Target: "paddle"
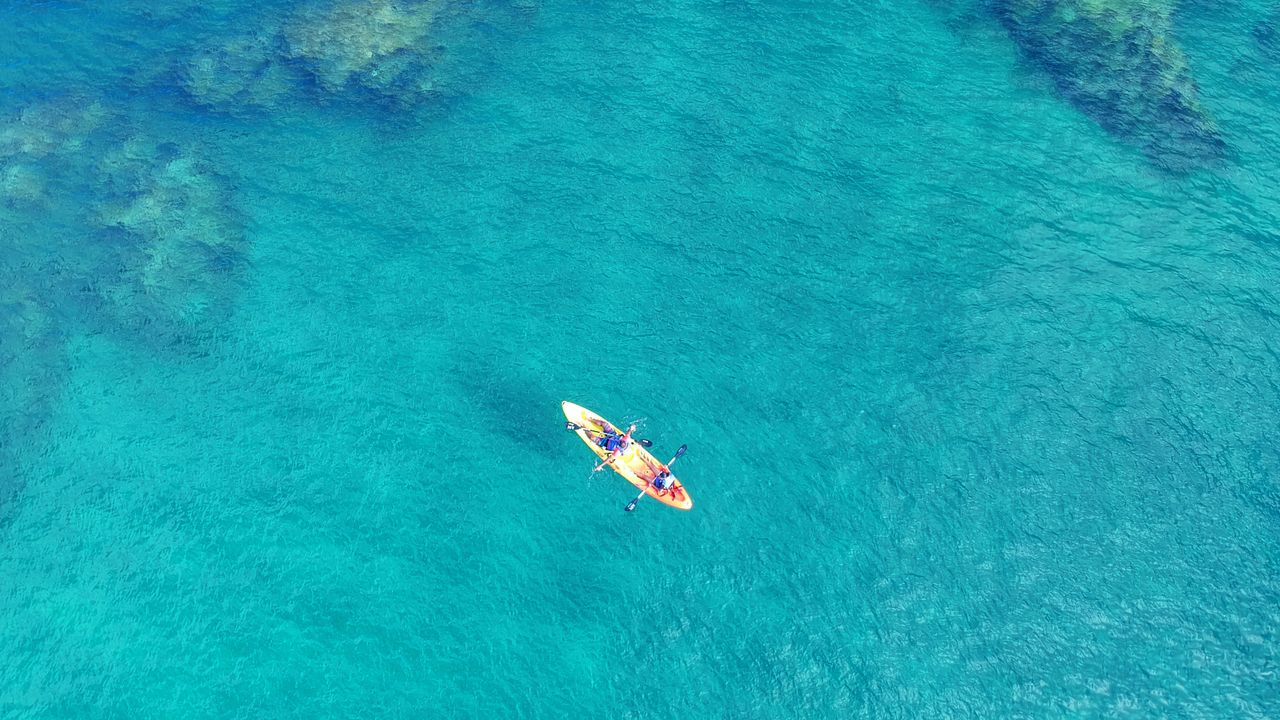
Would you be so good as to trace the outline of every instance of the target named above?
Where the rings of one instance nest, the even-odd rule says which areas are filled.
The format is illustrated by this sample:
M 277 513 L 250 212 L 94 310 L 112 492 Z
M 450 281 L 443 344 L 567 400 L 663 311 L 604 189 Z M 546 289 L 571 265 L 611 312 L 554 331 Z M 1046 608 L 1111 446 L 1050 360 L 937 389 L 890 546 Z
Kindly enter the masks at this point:
M 566 421 L 565 425 L 566 429 L 577 431 L 579 430 L 598 435 L 603 435 L 603 432 L 575 424 L 571 421 Z M 653 443 L 650 439 L 636 438 L 634 440 L 644 447 L 652 447 Z
M 626 513 L 634 510 L 639 500 L 643 498 L 652 482 L 651 480 L 637 497 L 630 502 L 625 508 Z M 687 443 L 680 446 L 673 457 L 664 465 L 667 467 L 684 454 L 687 449 Z

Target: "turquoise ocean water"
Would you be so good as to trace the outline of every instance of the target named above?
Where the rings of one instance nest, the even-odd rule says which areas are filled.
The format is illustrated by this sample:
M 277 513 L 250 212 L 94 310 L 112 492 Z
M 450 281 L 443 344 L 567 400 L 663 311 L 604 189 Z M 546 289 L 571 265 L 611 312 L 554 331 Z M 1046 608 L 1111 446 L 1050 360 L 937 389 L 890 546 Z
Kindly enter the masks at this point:
M 1280 716 L 1280 101 L 1280 20 L 1269 2 L 1181 2 L 1166 41 L 1181 48 L 1222 151 L 1171 163 L 1152 116 L 1100 108 L 1071 89 L 1093 71 L 1035 53 L 993 2 L 452 3 L 437 6 L 358 0 L 342 5 L 22 2 L 0 5 L 0 584 L 0 718 L 1042 718 L 1263 718 Z M 687 514 L 646 502 L 627 515 L 628 484 L 590 471 L 592 455 L 560 427 L 563 398 L 640 425 L 661 456 L 690 445 L 678 468 L 697 505 Z

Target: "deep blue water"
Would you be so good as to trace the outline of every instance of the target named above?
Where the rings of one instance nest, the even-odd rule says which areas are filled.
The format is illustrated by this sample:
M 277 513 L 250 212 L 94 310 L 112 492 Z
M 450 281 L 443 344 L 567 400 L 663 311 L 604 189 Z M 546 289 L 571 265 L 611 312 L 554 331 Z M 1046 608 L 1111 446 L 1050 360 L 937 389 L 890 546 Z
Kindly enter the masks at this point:
M 575 4 L 356 0 L 334 4 L 9 3 L 0 8 L 0 671 L 0 717 L 1263 718 L 1280 716 L 1280 444 L 1280 182 L 1280 15 L 1266 3 L 1182 2 L 1158 37 L 1184 57 L 1195 101 L 1171 107 L 1150 53 L 1111 59 L 1106 33 L 1056 32 L 1052 17 L 1016 26 L 1005 2 Z M 678 471 L 697 504 L 690 514 L 647 503 L 626 515 L 629 484 L 589 470 L 594 458 L 560 424 L 563 398 L 640 425 L 660 456 L 688 443 Z

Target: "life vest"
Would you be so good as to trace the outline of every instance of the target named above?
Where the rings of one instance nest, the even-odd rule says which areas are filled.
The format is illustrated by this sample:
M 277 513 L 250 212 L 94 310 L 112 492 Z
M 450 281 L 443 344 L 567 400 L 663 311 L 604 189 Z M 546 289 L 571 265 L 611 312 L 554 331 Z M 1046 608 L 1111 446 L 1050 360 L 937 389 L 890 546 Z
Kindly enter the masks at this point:
M 624 437 L 616 433 L 607 432 L 596 441 L 599 446 L 611 452 L 621 449 L 625 449 Z

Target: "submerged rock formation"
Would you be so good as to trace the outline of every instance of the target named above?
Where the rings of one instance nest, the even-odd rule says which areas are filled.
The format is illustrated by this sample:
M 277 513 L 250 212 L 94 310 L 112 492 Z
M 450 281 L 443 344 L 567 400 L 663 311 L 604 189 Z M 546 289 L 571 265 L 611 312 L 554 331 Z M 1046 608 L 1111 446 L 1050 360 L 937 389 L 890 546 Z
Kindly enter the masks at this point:
M 194 147 L 163 142 L 98 101 L 72 96 L 34 101 L 0 120 L 0 221 L 8 230 L 0 278 L 0 526 L 12 506 L 9 501 L 22 487 L 21 460 L 42 442 L 44 425 L 60 392 L 66 372 L 65 341 L 81 333 L 110 334 L 122 341 L 189 352 L 192 340 L 207 333 L 230 307 L 237 291 L 237 270 L 246 249 L 246 238 L 230 198 L 230 185 L 205 165 Z
M 340 0 L 328 4 L 304 5 L 284 18 L 257 17 L 258 30 L 218 41 L 197 50 L 178 72 L 181 85 L 196 104 L 231 113 L 250 107 L 268 107 L 293 99 L 308 98 L 319 103 L 372 101 L 396 109 L 410 108 L 432 97 L 437 91 L 436 65 L 440 51 L 437 34 L 446 15 L 446 0 Z
M 998 18 L 1025 54 L 1046 70 L 1061 93 L 1112 134 L 1143 149 L 1155 163 L 1170 170 L 1184 170 L 1212 163 L 1225 155 L 1226 144 L 1202 105 L 1185 56 L 1171 37 L 1174 0 L 993 0 Z
M 141 135 L 112 148 L 97 162 L 98 174 L 112 191 L 93 208 L 92 223 L 110 232 L 122 271 L 100 285 L 109 309 L 125 326 L 154 335 L 159 334 L 172 338 L 203 329 L 229 311 L 236 270 L 244 257 L 247 242 L 240 221 L 230 202 L 228 183 L 191 152 Z
M 74 97 L 30 104 L 8 121 L 0 120 L 0 199 L 24 231 L 16 233 L 14 252 L 31 268 L 48 269 L 38 274 L 59 280 L 32 284 L 33 292 L 44 297 L 35 304 L 80 308 L 81 312 L 63 315 L 89 327 L 128 327 L 139 337 L 170 344 L 176 337 L 198 333 L 228 307 L 236 287 L 234 270 L 245 253 L 246 240 L 225 179 L 210 170 L 194 149 L 158 140 L 97 103 Z
M 404 105 L 411 105 L 427 97 L 433 90 L 431 67 L 435 49 L 430 36 L 443 8 L 442 0 L 411 1 L 405 0 L 347 0 L 322 10 L 305 8 L 287 22 L 283 31 L 289 57 L 302 63 L 313 75 L 317 83 L 328 92 L 361 91 Z
M 198 50 L 180 70 L 180 83 L 194 102 L 209 107 L 230 110 L 251 107 L 270 107 L 297 90 L 301 74 L 280 61 L 279 52 L 280 39 L 273 33 L 255 33 L 228 38 Z
M 68 97 L 30 104 L 19 110 L 16 117 L 0 125 L 0 156 L 23 154 L 35 157 L 44 157 L 51 154 L 73 152 L 80 148 L 88 136 L 106 120 L 106 113 L 101 103 Z
M 88 252 L 75 221 L 80 215 L 83 201 L 94 194 L 93 178 L 85 172 L 85 160 L 100 152 L 110 121 L 109 114 L 99 102 L 77 97 L 61 97 L 32 102 L 7 117 L 0 114 L 0 210 L 12 232 L 8 247 L 9 253 L 27 263 L 79 257 Z

